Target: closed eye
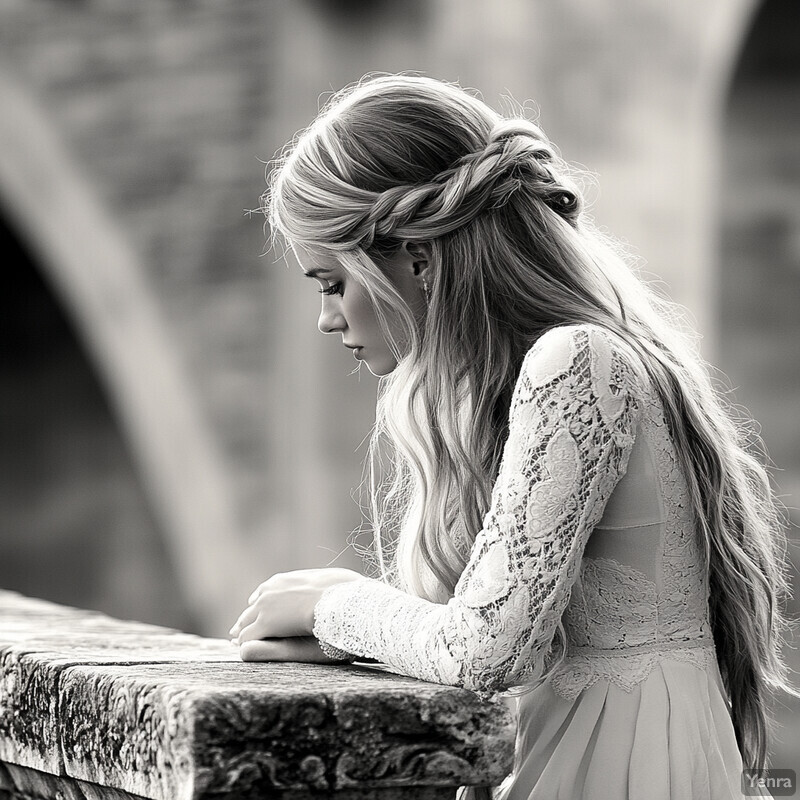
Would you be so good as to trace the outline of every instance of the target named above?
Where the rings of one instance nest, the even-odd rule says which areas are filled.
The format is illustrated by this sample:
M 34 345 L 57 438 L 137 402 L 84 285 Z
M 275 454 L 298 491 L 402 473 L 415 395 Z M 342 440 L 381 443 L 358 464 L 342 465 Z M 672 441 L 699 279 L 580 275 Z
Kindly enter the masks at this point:
M 341 281 L 337 281 L 329 286 L 318 290 L 318 292 L 323 294 L 330 295 L 337 295 L 335 294 L 344 295 L 342 290 L 343 286 Z

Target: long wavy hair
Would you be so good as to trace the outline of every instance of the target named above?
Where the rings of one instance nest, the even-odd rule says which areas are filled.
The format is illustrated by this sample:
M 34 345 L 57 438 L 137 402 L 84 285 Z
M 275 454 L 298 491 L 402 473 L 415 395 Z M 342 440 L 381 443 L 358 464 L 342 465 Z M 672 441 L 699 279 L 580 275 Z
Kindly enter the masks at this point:
M 391 75 L 367 78 L 333 97 L 310 127 L 296 137 L 275 162 L 262 203 L 272 230 L 291 244 L 335 256 L 346 272 L 366 288 L 398 361 L 397 369 L 380 380 L 376 419 L 366 466 L 377 564 L 384 579 L 410 593 L 441 603 L 451 597 L 488 508 L 507 432 L 511 397 L 525 353 L 549 328 L 572 323 L 595 323 L 622 337 L 640 357 L 660 397 L 689 486 L 709 571 L 711 625 L 743 763 L 753 768 L 765 767 L 770 720 L 766 710 L 769 691 L 779 688 L 794 694 L 779 652 L 787 623 L 781 606 L 789 593 L 785 547 L 785 515 L 771 488 L 765 450 L 751 423 L 737 412 L 714 381 L 681 310 L 646 283 L 616 245 L 593 226 L 571 172 L 540 128 L 522 114 L 509 120 L 460 87 L 418 76 Z M 404 241 L 429 243 L 432 282 L 427 316 L 419 323 L 395 287 L 385 261 Z

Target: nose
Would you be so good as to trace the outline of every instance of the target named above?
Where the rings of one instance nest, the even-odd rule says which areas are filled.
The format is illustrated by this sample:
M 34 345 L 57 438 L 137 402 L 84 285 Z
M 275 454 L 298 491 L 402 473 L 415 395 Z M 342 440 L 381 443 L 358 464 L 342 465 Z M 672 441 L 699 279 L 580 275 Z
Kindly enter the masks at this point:
M 329 334 L 343 331 L 346 327 L 346 320 L 337 305 L 325 297 L 322 302 L 321 310 L 318 322 L 318 329 L 323 333 Z

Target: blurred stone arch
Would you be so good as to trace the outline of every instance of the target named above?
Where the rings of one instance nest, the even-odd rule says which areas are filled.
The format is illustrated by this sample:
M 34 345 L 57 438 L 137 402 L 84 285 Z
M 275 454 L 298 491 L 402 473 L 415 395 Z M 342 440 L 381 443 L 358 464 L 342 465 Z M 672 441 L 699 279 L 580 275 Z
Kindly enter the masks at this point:
M 132 250 L 81 174 L 35 96 L 0 74 L 0 103 L 4 109 L 0 131 L 0 197 L 6 238 L 21 254 L 19 262 L 35 262 L 46 289 L 34 288 L 33 292 L 53 293 L 45 302 L 61 309 L 50 313 L 51 318 L 64 314 L 57 328 L 66 338 L 76 334 L 84 353 L 71 360 L 78 370 L 92 369 L 88 382 L 98 381 L 108 400 L 149 501 L 149 509 L 136 511 L 129 531 L 155 559 L 172 557 L 179 585 L 171 587 L 169 570 L 150 587 L 93 587 L 102 577 L 86 574 L 88 597 L 56 597 L 64 602 L 113 603 L 113 588 L 121 598 L 121 606 L 104 609 L 124 615 L 157 616 L 159 621 L 191 627 L 194 619 L 215 620 L 223 584 L 214 578 L 234 554 L 225 534 L 236 540 L 229 493 L 209 433 L 194 404 L 155 297 Z M 31 571 L 41 566 L 43 581 L 58 567 L 65 571 L 80 564 L 80 552 L 58 566 L 28 565 Z M 93 559 L 104 531 L 85 531 L 85 553 Z M 174 604 L 173 610 L 147 607 L 148 591 L 159 593 L 164 604 Z M 11 475 L 15 465 L 5 464 L 9 497 L 15 490 Z M 58 552 L 58 542 L 47 541 L 43 531 L 43 545 Z M 152 528 L 163 531 L 165 541 L 157 543 Z M 20 542 L 32 532 L 19 529 Z M 115 564 L 123 577 L 125 565 Z M 8 275 L 9 287 L 13 289 L 14 277 Z M 5 581 L 23 577 L 3 575 Z

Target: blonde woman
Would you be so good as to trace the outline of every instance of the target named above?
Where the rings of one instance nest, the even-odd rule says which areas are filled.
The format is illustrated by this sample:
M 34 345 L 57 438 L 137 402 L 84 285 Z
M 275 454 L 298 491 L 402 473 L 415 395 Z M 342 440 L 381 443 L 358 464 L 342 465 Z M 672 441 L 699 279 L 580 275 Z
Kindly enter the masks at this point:
M 274 233 L 283 237 L 323 295 L 319 330 L 336 335 L 381 381 L 370 459 L 371 514 L 379 576 L 370 579 L 346 569 L 301 570 L 274 576 L 257 588 L 232 631 L 243 659 L 329 662 L 351 658 L 374 659 L 405 675 L 516 699 L 518 730 L 515 770 L 492 795 L 502 799 L 602 797 L 606 800 L 719 800 L 741 796 L 740 771 L 765 766 L 769 724 L 764 705 L 771 689 L 791 689 L 778 653 L 784 623 L 779 602 L 787 592 L 781 516 L 747 430 L 732 420 L 673 307 L 653 292 L 587 220 L 580 193 L 544 133 L 528 119 L 506 119 L 457 86 L 421 77 L 386 76 L 363 81 L 336 96 L 279 160 L 263 201 Z M 478 789 L 463 788 L 461 798 L 479 797 Z

